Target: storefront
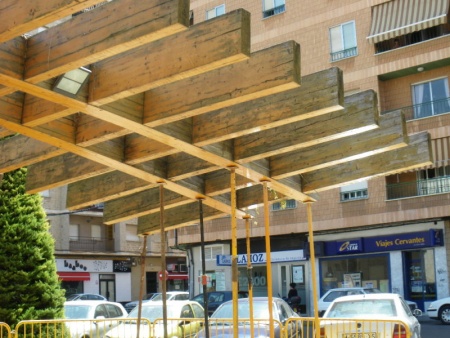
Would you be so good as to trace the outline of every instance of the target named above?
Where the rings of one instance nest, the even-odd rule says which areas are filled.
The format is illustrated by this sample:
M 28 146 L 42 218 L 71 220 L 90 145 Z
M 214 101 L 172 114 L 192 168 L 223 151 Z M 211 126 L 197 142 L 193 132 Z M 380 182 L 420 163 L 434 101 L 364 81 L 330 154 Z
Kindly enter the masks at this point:
M 320 294 L 322 295 L 330 288 L 359 286 L 377 288 L 384 292 L 392 292 L 401 294 L 407 299 L 415 301 L 422 310 L 426 307 L 428 303 L 436 299 L 439 289 L 443 295 L 448 292 L 448 282 L 447 278 L 438 277 L 439 271 L 447 269 L 442 228 L 429 228 L 425 230 L 405 232 L 405 226 L 386 229 L 379 229 L 377 235 L 369 236 L 375 232 L 359 232 L 347 233 L 345 238 L 341 233 L 339 239 L 322 242 L 324 257 L 319 259 Z M 408 227 L 408 229 L 420 229 L 420 227 Z M 354 237 L 357 233 L 361 237 Z
M 123 302 L 131 299 L 130 283 L 131 279 L 131 262 L 128 260 L 95 260 L 62 258 L 56 260 L 57 272 L 61 281 L 62 286 L 66 291 L 66 295 L 77 293 L 88 293 L 101 294 L 111 301 Z

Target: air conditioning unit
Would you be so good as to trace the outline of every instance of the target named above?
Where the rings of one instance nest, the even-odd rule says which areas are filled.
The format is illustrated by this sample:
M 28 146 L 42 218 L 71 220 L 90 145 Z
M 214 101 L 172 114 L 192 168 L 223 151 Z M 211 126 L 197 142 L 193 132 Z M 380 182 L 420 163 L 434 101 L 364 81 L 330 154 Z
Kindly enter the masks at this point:
M 187 265 L 185 264 L 180 264 L 179 267 L 179 272 L 183 272 L 186 273 L 187 271 Z

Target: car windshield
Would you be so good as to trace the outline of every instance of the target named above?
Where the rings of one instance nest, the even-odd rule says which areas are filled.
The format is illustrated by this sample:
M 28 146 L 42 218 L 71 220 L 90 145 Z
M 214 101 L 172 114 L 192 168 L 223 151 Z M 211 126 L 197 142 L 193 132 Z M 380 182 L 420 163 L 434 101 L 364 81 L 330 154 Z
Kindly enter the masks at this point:
M 73 294 L 69 296 L 66 298 L 67 301 L 74 300 L 78 297 L 79 297 L 79 294 Z
M 269 317 L 268 310 L 268 306 L 267 302 L 253 302 L 253 319 L 268 319 Z M 233 306 L 232 301 L 228 303 L 224 303 L 219 309 L 218 308 L 210 318 L 233 318 Z M 238 306 L 238 318 L 250 318 L 249 304 L 247 303 L 240 302 Z M 273 311 L 275 315 L 275 310 L 273 310 Z
M 396 316 L 395 306 L 392 300 L 386 299 L 379 299 L 375 300 L 363 300 L 353 301 L 337 302 L 333 304 L 331 308 L 326 317 L 329 318 L 350 318 L 371 316 L 387 316 L 389 317 Z
M 86 305 L 65 305 L 64 307 L 65 313 L 65 317 L 68 319 L 88 319 L 88 315 L 90 307 Z
M 378 289 L 374 288 L 366 288 L 364 289 L 365 293 L 371 294 L 369 293 L 381 293 L 383 292 Z
M 152 322 L 156 319 L 161 318 L 163 318 L 163 309 L 162 305 L 158 304 L 157 305 L 147 306 L 143 306 L 142 309 L 141 316 L 147 319 Z M 180 316 L 180 308 L 176 306 L 167 306 L 167 317 L 170 318 L 179 318 Z M 138 308 L 134 308 L 130 313 L 128 317 L 133 318 L 137 318 L 138 316 Z

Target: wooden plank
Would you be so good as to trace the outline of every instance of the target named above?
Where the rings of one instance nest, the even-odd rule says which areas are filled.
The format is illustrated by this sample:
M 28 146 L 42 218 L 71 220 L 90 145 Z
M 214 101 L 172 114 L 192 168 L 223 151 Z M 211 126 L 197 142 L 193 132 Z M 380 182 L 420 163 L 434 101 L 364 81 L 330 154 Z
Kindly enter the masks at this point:
M 271 177 L 277 179 L 321 169 L 331 166 L 395 149 L 401 147 L 406 146 L 408 139 L 406 129 L 406 123 L 404 117 L 400 111 L 391 113 L 380 116 L 380 127 L 363 133 L 350 136 L 340 139 L 320 144 L 293 152 L 271 157 L 270 161 L 271 171 Z
M 25 78 L 32 83 L 36 83 L 79 67 L 89 65 L 104 59 L 130 50 L 187 29 L 189 22 L 189 0 L 153 0 L 149 1 L 133 0 L 122 0 L 120 1 L 113 1 L 88 12 L 83 13 L 30 38 L 28 45 L 28 55 L 25 67 Z
M 306 120 L 302 120 L 283 126 L 240 137 L 234 140 L 235 151 L 234 156 L 235 160 L 240 163 L 244 163 L 267 157 L 289 152 L 321 143 L 364 132 L 378 127 L 378 115 L 376 94 L 372 91 L 360 93 L 345 98 L 345 109 L 324 115 L 320 115 Z
M 103 216 L 103 222 L 106 224 L 114 224 L 118 222 L 123 222 L 138 217 L 139 217 L 160 211 L 159 188 L 152 189 L 140 192 L 110 201 L 105 204 Z M 171 213 L 172 209 L 185 204 L 192 204 L 192 200 L 171 191 L 165 191 L 164 196 L 164 207 Z
M 194 202 L 189 204 L 177 207 L 164 214 L 165 226 L 165 230 L 171 230 L 190 225 L 198 224 L 199 220 L 198 203 Z M 148 235 L 160 232 L 160 213 L 158 212 L 138 218 L 138 233 Z M 203 205 L 203 220 L 206 221 L 226 215 L 216 210 L 211 208 L 206 205 Z
M 63 2 L 60 0 L 2 0 L 0 3 L 0 11 L 2 14 L 2 19 L 0 22 L 0 43 L 14 38 L 56 21 L 62 18 L 64 18 L 84 9 L 102 2 L 105 0 L 67 0 Z
M 7 172 L 18 169 L 22 167 L 27 166 L 40 161 L 43 161 L 56 155 L 65 152 L 58 148 L 28 137 L 21 135 L 15 135 L 6 139 L 5 139 L 0 142 L 0 172 Z
M 193 143 L 200 146 L 234 138 L 307 119 L 343 109 L 343 85 L 342 72 L 335 67 L 327 70 L 304 76 L 301 81 L 302 85 L 297 88 L 222 109 L 193 118 Z
M 91 104 L 101 105 L 166 84 L 247 59 L 250 54 L 250 13 L 240 9 L 190 27 L 190 29 L 159 40 L 146 45 L 96 63 L 93 70 L 92 80 L 89 87 Z
M 101 202 L 104 202 L 121 197 L 128 194 L 134 194 L 147 189 L 155 185 L 151 185 L 147 182 L 130 175 L 115 171 L 78 181 L 68 185 L 66 206 L 69 210 L 78 209 Z
M 339 187 L 362 179 L 367 179 L 379 176 L 391 175 L 402 171 L 415 169 L 427 166 L 433 164 L 431 148 L 429 140 L 430 136 L 427 132 L 410 135 L 410 142 L 408 146 L 386 152 L 340 164 L 330 167 L 306 173 L 302 175 L 303 189 L 305 193 L 321 191 Z
M 241 62 L 216 69 L 209 72 L 175 82 L 146 92 L 146 103 L 144 117 L 144 124 L 151 127 L 206 113 L 221 108 L 248 101 L 299 86 L 300 80 L 300 48 L 297 43 L 290 41 L 251 54 L 250 58 Z M 236 74 L 245 74 L 245 76 L 236 77 Z
M 24 60 L 26 53 L 26 40 L 20 36 L 9 41 L 4 42 L 0 44 L 0 73 L 13 77 L 17 79 L 22 79 L 23 75 L 24 67 Z M 9 89 L 5 88 L 0 88 L 0 96 L 8 95 L 13 92 Z M 0 1 L 0 7 L 3 5 Z M 3 12 L 2 17 L 3 19 Z

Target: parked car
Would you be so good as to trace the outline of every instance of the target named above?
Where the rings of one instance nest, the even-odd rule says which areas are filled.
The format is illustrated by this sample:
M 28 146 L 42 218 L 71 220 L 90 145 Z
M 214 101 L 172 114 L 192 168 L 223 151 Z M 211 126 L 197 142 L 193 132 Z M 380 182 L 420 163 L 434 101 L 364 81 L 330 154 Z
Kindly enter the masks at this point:
M 334 300 L 324 314 L 320 322 L 320 335 L 324 337 L 340 337 L 344 338 L 355 337 L 388 337 L 397 338 L 406 337 L 406 330 L 404 326 L 406 323 L 411 334 L 411 338 L 421 338 L 421 325 L 416 317 L 421 315 L 423 311 L 416 309 L 413 314 L 408 305 L 400 295 L 391 293 L 374 293 L 372 294 L 363 294 L 339 297 Z
M 192 337 L 203 327 L 204 309 L 196 302 L 188 300 L 184 301 L 166 301 L 167 317 L 167 337 Z M 150 301 L 142 304 L 141 318 L 150 321 L 153 325 L 146 325 L 147 321 L 141 322 L 139 333 L 140 338 L 160 337 L 164 337 L 163 305 L 163 301 Z M 106 333 L 105 338 L 135 338 L 137 334 L 136 318 L 138 317 L 138 308 L 134 308 L 128 316 L 129 320 L 127 320 Z M 201 320 L 190 320 L 197 318 Z M 183 318 L 187 319 L 184 322 Z M 158 318 L 159 320 L 155 323 Z
M 65 318 L 77 321 L 68 321 L 67 324 L 71 337 L 76 338 L 87 337 L 91 338 L 96 337 L 103 337 L 105 332 L 118 325 L 119 323 L 118 318 L 126 318 L 128 314 L 124 308 L 120 303 L 98 300 L 76 300 L 74 301 L 65 301 L 64 306 Z M 104 320 L 106 319 L 115 319 L 113 320 Z M 92 320 L 97 319 L 97 321 Z
M 207 309 L 209 316 L 223 303 L 232 299 L 232 291 L 213 291 L 207 292 L 208 300 L 208 309 Z M 204 301 L 204 297 L 203 292 L 193 297 L 191 300 L 196 301 L 200 304 L 205 308 Z M 248 298 L 248 291 L 238 291 L 238 298 Z
M 124 306 L 128 313 L 129 313 L 138 305 L 139 301 L 140 300 L 135 300 L 125 304 Z M 142 300 L 143 303 L 148 301 L 150 300 L 158 294 L 156 293 L 151 293 L 144 295 L 144 296 Z
M 66 301 L 83 300 L 100 300 L 107 301 L 107 298 L 103 296 L 98 294 L 82 293 L 77 293 L 79 294 L 75 294 L 69 295 L 66 299 Z
M 288 319 L 295 319 L 300 318 L 283 299 L 274 297 L 272 299 L 274 326 L 274 338 L 286 337 L 291 338 L 302 336 L 301 327 L 302 325 L 301 320 L 292 320 L 288 322 Z M 221 304 L 213 314 L 209 318 L 209 338 L 229 337 L 233 337 L 234 330 L 232 325 L 233 313 L 233 300 Z M 254 336 L 259 338 L 270 337 L 270 328 L 268 324 L 269 320 L 268 301 L 268 297 L 255 297 L 253 300 Z M 238 300 L 238 316 L 239 320 L 238 337 L 243 338 L 251 337 L 251 329 L 249 321 L 250 314 L 249 305 L 249 298 L 242 298 Z M 282 327 L 278 324 L 287 325 L 287 335 L 282 335 Z M 203 330 L 198 333 L 198 338 L 205 338 L 205 331 Z
M 431 302 L 427 310 L 427 314 L 429 318 L 433 319 L 440 320 L 443 324 L 450 325 L 450 297 L 447 297 Z
M 168 291 L 170 292 L 166 292 L 166 300 L 189 300 L 189 294 L 188 292 L 178 291 Z M 163 299 L 163 295 L 162 293 L 158 293 L 149 301 L 162 301 Z
M 318 301 L 318 310 L 319 316 L 322 316 L 330 305 L 336 298 L 349 295 L 367 294 L 382 293 L 379 289 L 366 287 L 346 287 L 342 288 L 336 288 L 328 290 Z M 418 308 L 416 303 L 412 301 L 406 301 L 410 307 L 411 311 L 412 311 Z

